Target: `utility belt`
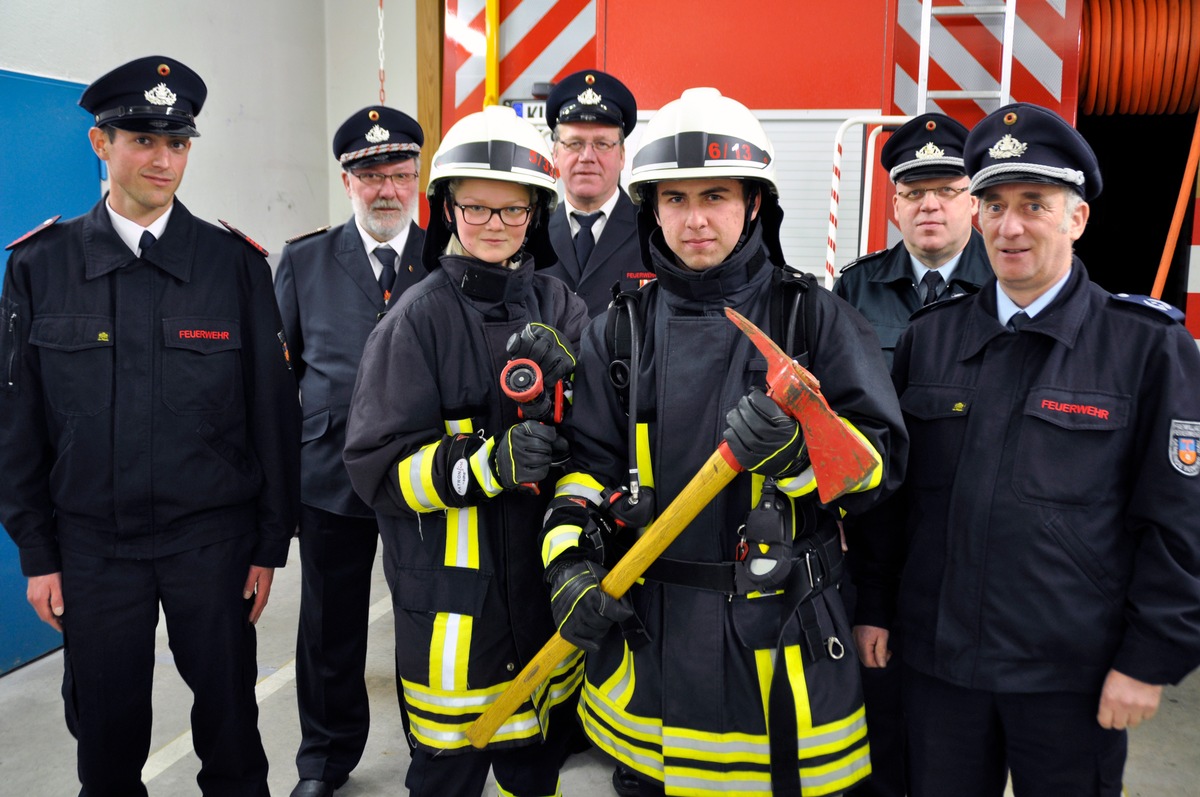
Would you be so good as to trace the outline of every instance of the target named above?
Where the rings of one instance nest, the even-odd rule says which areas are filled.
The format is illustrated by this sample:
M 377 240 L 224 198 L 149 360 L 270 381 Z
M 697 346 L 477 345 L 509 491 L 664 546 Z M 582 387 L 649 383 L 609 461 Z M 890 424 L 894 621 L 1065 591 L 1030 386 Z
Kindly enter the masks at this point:
M 801 602 L 831 584 L 836 584 L 841 577 L 844 559 L 839 535 L 833 530 L 823 530 L 819 533 L 795 540 L 790 570 L 785 580 L 777 588 L 785 591 L 791 600 Z M 715 563 L 689 561 L 658 557 L 642 575 L 646 580 L 722 593 L 730 596 L 743 595 L 761 589 L 747 578 L 746 561 L 730 561 Z M 629 548 L 619 541 L 612 545 L 617 560 L 623 557 Z

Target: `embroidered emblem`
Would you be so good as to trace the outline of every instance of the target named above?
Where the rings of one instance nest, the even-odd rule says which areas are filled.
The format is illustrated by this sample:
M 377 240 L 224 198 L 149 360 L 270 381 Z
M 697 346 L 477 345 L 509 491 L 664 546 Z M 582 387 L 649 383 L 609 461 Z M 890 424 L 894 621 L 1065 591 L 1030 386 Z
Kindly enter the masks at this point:
M 386 129 L 377 124 L 366 133 L 365 137 L 369 143 L 378 144 L 384 142 L 390 139 L 390 132 Z
M 951 408 L 953 412 L 960 413 L 965 411 L 966 407 L 965 403 L 961 402 L 956 402 Z
M 98 342 L 108 342 L 110 339 L 108 332 L 99 332 L 97 339 Z
M 945 154 L 944 150 L 938 147 L 933 142 L 929 142 L 925 145 L 916 151 L 916 159 L 942 158 Z
M 997 160 L 1018 157 L 1024 154 L 1028 145 L 1019 141 L 1008 133 L 989 149 L 988 153 L 992 158 Z
M 576 97 L 581 104 L 588 105 L 599 105 L 602 101 L 602 97 L 590 87 Z
M 1200 422 L 1192 422 L 1173 420 L 1171 425 L 1169 451 L 1169 458 L 1172 465 L 1177 471 L 1186 476 L 1193 477 L 1200 473 L 1200 463 L 1197 456 L 1197 442 L 1200 437 Z
M 177 95 L 173 92 L 164 83 L 160 83 L 152 89 L 143 92 L 147 101 L 155 105 L 172 106 L 176 103 Z

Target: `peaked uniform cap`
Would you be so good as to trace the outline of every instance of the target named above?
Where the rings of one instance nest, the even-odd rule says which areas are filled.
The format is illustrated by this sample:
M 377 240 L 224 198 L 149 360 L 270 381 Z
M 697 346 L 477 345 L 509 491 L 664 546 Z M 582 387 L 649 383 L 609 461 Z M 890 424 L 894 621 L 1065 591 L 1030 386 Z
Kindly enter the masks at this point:
M 620 127 L 627 137 L 636 125 L 637 105 L 633 94 L 618 78 L 598 70 L 583 70 L 566 76 L 555 85 L 546 100 L 546 113 L 548 126 L 553 129 L 560 123 L 591 122 Z
M 334 158 L 346 169 L 373 164 L 406 160 L 419 156 L 424 140 L 423 131 L 418 122 L 406 113 L 389 107 L 377 105 L 364 108 L 354 113 L 339 127 L 334 136 L 332 145 Z
M 94 116 L 96 127 L 112 126 L 124 130 L 190 137 L 200 136 L 194 123 L 207 97 L 207 86 L 195 71 L 178 61 L 165 56 L 146 56 L 121 65 L 91 83 L 82 94 L 78 104 Z
M 1001 108 L 981 120 L 968 136 L 964 153 L 965 165 L 972 178 L 970 188 L 972 194 L 978 194 L 988 187 L 1005 183 L 1042 183 L 1069 187 L 1089 201 L 1099 195 L 1103 186 L 1099 165 L 1093 150 L 1080 133 L 1056 113 L 1043 107 L 1026 103 L 1014 103 Z
M 961 177 L 966 175 L 963 152 L 969 129 L 950 117 L 939 113 L 928 113 L 913 118 L 895 131 L 881 149 L 880 160 L 893 182 L 902 181 L 908 182 L 941 177 Z

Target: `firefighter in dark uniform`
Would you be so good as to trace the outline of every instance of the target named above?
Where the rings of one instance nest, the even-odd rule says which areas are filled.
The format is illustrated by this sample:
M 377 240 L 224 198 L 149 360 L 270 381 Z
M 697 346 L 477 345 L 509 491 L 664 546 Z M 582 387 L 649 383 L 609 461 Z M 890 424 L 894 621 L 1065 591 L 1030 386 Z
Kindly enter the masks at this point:
M 426 274 L 419 260 L 425 232 L 415 223 L 423 132 L 417 122 L 399 110 L 373 105 L 351 115 L 334 135 L 333 150 L 354 215 L 336 230 L 326 228 L 288 241 L 276 275 L 275 291 L 300 388 L 304 419 L 302 425 L 300 548 L 302 583 L 296 658 L 297 699 L 302 737 L 296 760 L 300 780 L 291 797 L 325 797 L 341 786 L 360 759 L 367 740 L 370 720 L 365 674 L 371 578 L 379 531 L 374 512 L 353 491 L 342 458 L 351 395 L 365 340 L 394 299 Z
M 889 249 L 866 255 L 843 268 L 833 290 L 865 316 L 877 333 L 890 367 L 896 342 L 912 314 L 923 305 L 942 299 L 974 292 L 992 276 L 982 239 L 971 224 L 979 201 L 967 191 L 969 182 L 963 166 L 962 149 L 968 130 L 944 114 L 930 113 L 915 117 L 893 133 L 881 150 L 881 162 L 895 185 L 893 213 L 903 240 Z
M 574 369 L 574 347 L 587 320 L 585 304 L 560 281 L 535 271 L 539 263 L 554 262 L 545 227 L 556 198 L 554 168 L 545 138 L 507 107 L 493 106 L 464 118 L 448 131 L 432 161 L 428 191 L 432 216 L 422 259 L 430 275 L 402 295 L 368 339 L 352 401 L 344 459 L 356 491 L 378 514 L 384 546 L 385 573 L 392 592 L 402 695 L 415 747 L 405 784 L 413 795 L 481 795 L 490 765 L 503 795 L 550 797 L 559 793 L 558 772 L 572 715 L 554 708 L 572 704 L 580 677 L 578 656 L 563 663 L 531 701 L 522 706 L 483 751 L 470 747 L 465 732 L 554 632 L 537 552 L 539 525 L 552 492 L 551 466 L 566 457 L 565 439 L 557 434 L 552 398 Z M 501 392 L 501 375 L 511 357 L 533 360 L 540 368 L 546 401 L 521 405 Z
M 95 152 L 108 166 L 111 190 L 87 215 L 42 228 L 13 247 L 0 300 L 5 321 L 0 340 L 7 376 L 0 390 L 0 519 L 18 546 L 30 601 L 41 618 L 64 633 L 64 693 L 68 727 L 77 739 L 78 774 L 88 797 L 147 795 L 140 777 L 150 746 L 155 631 L 161 607 L 176 667 L 195 695 L 191 716 L 201 792 L 212 797 L 266 795 L 268 765 L 257 728 L 255 629 L 270 592 L 273 568 L 284 566 L 298 511 L 299 406 L 262 248 L 240 234 L 199 221 L 175 198 L 207 89 L 198 74 L 172 58 L 153 56 L 126 63 L 89 85 L 79 103 L 96 118 L 88 137 Z
M 919 313 L 898 344 L 893 375 L 912 440 L 909 470 L 892 523 L 866 536 L 878 556 L 903 567 L 897 611 L 914 796 L 1002 795 L 1009 772 L 1016 795 L 1120 795 L 1128 729 L 1155 714 L 1163 684 L 1177 683 L 1200 663 L 1200 470 L 1195 451 L 1200 432 L 1200 354 L 1175 309 L 1154 299 L 1109 293 L 1090 282 L 1084 264 L 1071 253 L 1102 185 L 1097 161 L 1087 142 L 1056 113 L 1023 103 L 1001 107 L 971 130 L 964 154 L 995 279 L 971 297 L 940 303 Z M 875 644 L 886 647 L 888 632 L 877 627 Z
M 889 367 L 896 342 L 912 314 L 923 305 L 975 291 L 992 276 L 982 238 L 971 224 L 979 201 L 969 193 L 962 153 L 968 130 L 946 115 L 931 113 L 915 117 L 895 131 L 881 150 L 881 162 L 896 185 L 892 210 L 903 239 L 891 249 L 871 254 L 846 266 L 832 290 L 861 312 L 878 334 Z M 903 797 L 907 793 L 899 663 L 873 659 L 864 659 L 862 674 L 872 758 L 872 778 L 854 791 L 855 797 Z M 855 518 L 847 518 L 845 526 L 850 548 L 846 559 L 851 571 L 855 570 Z M 852 581 L 843 583 L 842 593 L 852 619 L 859 609 Z M 866 606 L 866 622 L 881 623 Z M 886 504 L 872 511 L 887 512 Z M 872 654 L 859 648 L 860 657 Z
M 868 508 L 901 479 L 906 437 L 875 336 L 859 313 L 814 283 L 804 295 L 805 339 L 782 344 L 802 356 L 819 380 L 828 403 L 881 457 L 873 472 L 830 507 L 820 506 L 798 425 L 764 394 L 766 364 L 754 345 L 723 316 L 729 305 L 781 341 L 786 337 L 772 326 L 773 295 L 782 290 L 784 271 L 773 147 L 749 109 L 714 89 L 690 89 L 651 118 L 633 158 L 631 191 L 641 204 L 646 265 L 657 277 L 640 291 L 641 343 L 627 364 L 639 383 L 624 396 L 608 375 L 615 363 L 606 330 L 613 319 L 598 319 L 584 334 L 568 431 L 573 449 L 570 471 L 559 481 L 541 546 L 560 632 L 588 652 L 579 714 L 593 743 L 639 776 L 641 794 L 792 793 L 838 795 L 871 772 L 851 631 L 835 588 L 842 558 L 836 516 Z M 599 535 L 606 553 L 630 544 L 625 534 L 594 533 L 604 526 L 642 527 L 668 505 L 725 438 L 739 461 L 756 470 L 739 475 L 691 523 L 629 593 L 644 634 L 594 587 L 604 574 L 593 540 Z M 777 567 L 756 583 L 742 577 L 760 568 L 734 566 L 740 546 L 758 551 L 757 530 L 747 528 L 752 510 L 787 532 L 789 574 Z M 637 504 L 627 480 L 634 465 L 640 475 Z M 638 421 L 630 433 L 623 402 Z
M 634 96 L 620 80 L 600 70 L 585 70 L 566 76 L 554 86 L 546 102 L 546 119 L 552 131 L 554 159 L 560 175 L 564 198 L 550 219 L 549 233 L 559 261 L 546 272 L 563 280 L 587 304 L 590 317 L 602 314 L 613 298 L 614 284 L 621 290 L 634 290 L 643 280 L 653 277 L 642 268 L 637 239 L 636 208 L 618 182 L 625 163 L 625 140 L 636 125 L 637 108 Z

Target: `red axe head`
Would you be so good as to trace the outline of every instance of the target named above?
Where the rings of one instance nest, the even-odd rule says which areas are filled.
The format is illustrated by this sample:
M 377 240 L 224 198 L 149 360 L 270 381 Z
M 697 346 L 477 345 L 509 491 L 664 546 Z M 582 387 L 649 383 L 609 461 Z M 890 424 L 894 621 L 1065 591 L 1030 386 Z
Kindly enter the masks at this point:
M 877 455 L 854 434 L 828 405 L 819 391 L 820 383 L 812 374 L 793 360 L 772 340 L 756 326 L 734 310 L 725 308 L 726 316 L 746 334 L 767 360 L 767 395 L 801 425 L 816 479 L 821 502 L 828 503 L 863 481 L 880 464 Z

